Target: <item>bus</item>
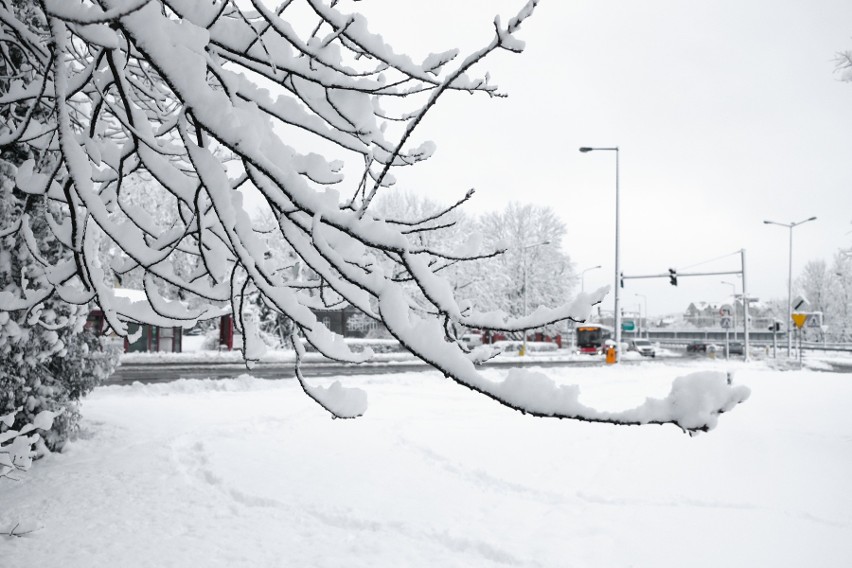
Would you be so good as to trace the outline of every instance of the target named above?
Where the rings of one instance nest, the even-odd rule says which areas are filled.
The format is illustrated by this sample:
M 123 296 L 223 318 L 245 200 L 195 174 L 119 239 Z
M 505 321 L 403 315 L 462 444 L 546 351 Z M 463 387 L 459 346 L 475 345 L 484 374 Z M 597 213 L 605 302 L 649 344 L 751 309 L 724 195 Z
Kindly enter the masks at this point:
M 613 331 L 611 327 L 595 324 L 581 324 L 576 329 L 576 343 L 580 353 L 591 354 L 598 354 L 602 353 L 606 341 L 613 338 Z

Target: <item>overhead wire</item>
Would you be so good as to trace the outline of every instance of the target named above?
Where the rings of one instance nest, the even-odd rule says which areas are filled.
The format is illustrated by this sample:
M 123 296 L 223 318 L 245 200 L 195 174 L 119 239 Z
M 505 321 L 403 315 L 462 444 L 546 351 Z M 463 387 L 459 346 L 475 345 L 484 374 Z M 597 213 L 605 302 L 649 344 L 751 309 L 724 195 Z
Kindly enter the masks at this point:
M 685 270 L 693 268 L 714 262 L 722 259 L 741 254 L 741 250 L 738 250 L 731 253 L 726 254 L 718 257 L 703 261 L 684 267 L 678 267 L 677 269 L 678 271 Z

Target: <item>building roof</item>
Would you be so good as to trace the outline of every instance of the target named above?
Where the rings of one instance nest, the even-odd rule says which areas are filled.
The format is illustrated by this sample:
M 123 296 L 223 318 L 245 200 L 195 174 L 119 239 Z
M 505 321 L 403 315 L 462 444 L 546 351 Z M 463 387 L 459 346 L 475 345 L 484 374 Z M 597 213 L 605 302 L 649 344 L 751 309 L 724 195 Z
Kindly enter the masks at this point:
M 132 302 L 143 301 L 147 301 L 146 293 L 142 290 L 131 289 L 127 288 L 115 288 L 114 291 L 116 297 L 128 299 Z

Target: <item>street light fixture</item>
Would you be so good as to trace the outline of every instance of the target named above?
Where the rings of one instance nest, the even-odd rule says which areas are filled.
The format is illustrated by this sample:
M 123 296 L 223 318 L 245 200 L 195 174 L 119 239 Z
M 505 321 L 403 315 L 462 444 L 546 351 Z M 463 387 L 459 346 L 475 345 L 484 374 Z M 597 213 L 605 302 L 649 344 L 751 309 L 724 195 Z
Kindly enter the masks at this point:
M 788 285 L 787 320 L 786 324 L 787 338 L 787 353 L 788 359 L 792 354 L 792 336 L 791 332 L 792 310 L 792 260 L 793 238 L 793 228 L 807 222 L 817 220 L 816 215 L 807 219 L 797 222 L 786 223 L 764 220 L 764 224 L 772 224 L 781 226 L 789 229 L 789 248 L 788 271 Z
M 545 241 L 521 247 L 522 255 L 522 266 L 523 282 L 522 286 L 523 296 L 523 313 L 524 319 L 527 315 L 527 272 L 526 253 L 527 249 L 536 247 L 549 245 L 551 241 Z M 527 329 L 523 329 L 523 341 L 522 356 L 525 356 L 527 351 Z
M 618 147 L 580 147 L 579 152 L 584 153 L 596 151 L 610 151 L 615 152 L 615 255 L 614 294 L 614 320 L 616 348 L 616 362 L 621 361 L 621 324 L 620 301 L 620 275 L 621 271 L 620 260 L 620 217 L 619 186 L 619 157 L 620 153 Z
M 581 292 L 584 292 L 584 277 L 585 273 L 592 270 L 601 268 L 603 266 L 599 265 L 593 267 L 587 268 L 585 269 L 580 272 L 581 284 Z

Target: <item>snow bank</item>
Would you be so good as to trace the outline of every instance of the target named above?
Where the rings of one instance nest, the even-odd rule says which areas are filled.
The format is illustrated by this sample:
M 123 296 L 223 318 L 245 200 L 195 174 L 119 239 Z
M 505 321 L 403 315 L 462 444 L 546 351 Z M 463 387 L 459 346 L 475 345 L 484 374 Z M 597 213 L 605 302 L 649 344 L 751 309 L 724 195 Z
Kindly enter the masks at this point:
M 96 398 L 117 393 L 128 396 L 166 396 L 180 394 L 199 394 L 215 392 L 245 392 L 275 389 L 279 383 L 275 381 L 256 378 L 248 374 L 242 374 L 233 379 L 181 379 L 164 383 L 142 383 L 137 381 L 127 385 L 108 385 L 100 387 L 90 394 L 90 398 Z

